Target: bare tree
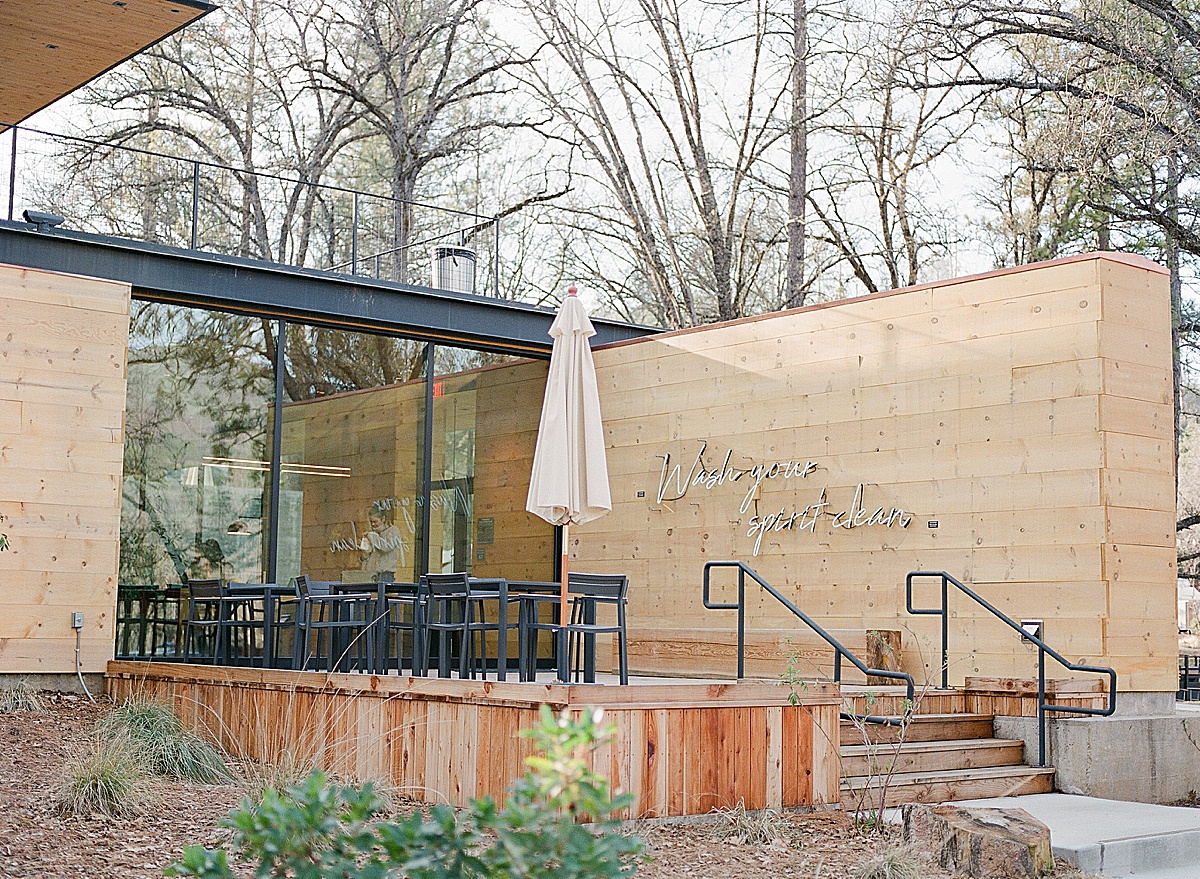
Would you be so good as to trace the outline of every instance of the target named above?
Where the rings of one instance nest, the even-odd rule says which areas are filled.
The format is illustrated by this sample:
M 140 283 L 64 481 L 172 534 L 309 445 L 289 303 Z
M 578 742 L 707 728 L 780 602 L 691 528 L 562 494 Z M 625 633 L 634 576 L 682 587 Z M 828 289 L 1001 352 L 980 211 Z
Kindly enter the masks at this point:
M 950 162 L 960 141 L 975 121 L 977 109 L 974 96 L 964 99 L 951 89 L 922 87 L 935 64 L 927 50 L 925 34 L 908 8 L 889 21 L 848 23 L 843 30 L 841 81 L 826 80 L 827 93 L 819 100 L 828 108 L 813 131 L 829 145 L 808 182 L 808 200 L 814 219 L 808 235 L 836 251 L 849 273 L 868 293 L 917 283 L 932 259 L 949 254 L 954 220 L 941 212 L 930 198 L 941 166 Z
M 1054 103 L 1058 126 L 1047 130 L 1042 149 L 1042 159 L 1081 177 L 1088 187 L 1087 197 L 1094 206 L 1122 222 L 1152 224 L 1173 238 L 1185 253 L 1200 254 L 1200 198 L 1186 185 L 1200 156 L 1200 95 L 1193 86 L 1200 73 L 1200 33 L 1193 10 L 1170 0 L 1116 0 L 1101 4 L 1026 3 L 1015 5 L 997 0 L 969 0 L 941 7 L 931 20 L 944 57 L 953 57 L 965 65 L 947 81 L 961 88 L 1003 89 L 1042 97 Z
M 307 56 L 303 66 L 332 94 L 349 101 L 360 115 L 371 142 L 363 145 L 360 173 L 383 176 L 392 199 L 389 247 L 395 252 L 395 277 L 407 280 L 410 245 L 415 232 L 414 201 L 437 196 L 437 183 L 427 178 L 436 170 L 454 175 L 449 166 L 489 148 L 498 133 L 525 125 L 522 120 L 510 118 L 499 107 L 513 86 L 500 75 L 525 61 L 508 51 L 499 51 L 485 19 L 483 0 L 438 0 L 432 3 L 416 3 L 409 0 L 356 0 L 319 4 L 315 13 L 325 24 L 321 49 Z M 381 145 L 385 159 L 370 153 Z M 428 241 L 432 229 L 422 229 Z
M 1005 157 L 1005 164 L 984 183 L 979 199 L 990 215 L 981 225 L 991 247 L 996 267 L 1020 265 L 1093 249 L 1108 249 L 1113 241 L 1109 216 L 1089 206 L 1083 180 L 1042 157 L 1041 145 L 1045 126 L 1056 124 L 1040 100 L 1020 93 L 995 95 L 985 103 L 985 113 L 1000 140 L 993 153 Z
M 542 63 L 525 77 L 555 118 L 544 130 L 552 141 L 568 144 L 581 158 L 573 164 L 574 198 L 563 205 L 571 227 L 563 243 L 576 263 L 590 273 L 589 281 L 618 301 L 631 299 L 653 319 L 672 328 L 762 310 L 759 284 L 765 251 L 780 245 L 786 218 L 766 223 L 750 209 L 768 196 L 753 175 L 765 154 L 787 134 L 777 119 L 789 91 L 786 78 L 764 83 L 773 51 L 784 47 L 779 34 L 771 30 L 767 4 L 723 4 L 698 0 L 642 0 L 625 7 L 585 7 L 560 0 L 529 0 L 526 7 L 545 46 Z
M 807 0 L 793 0 L 792 23 L 793 40 L 792 45 L 791 102 L 789 134 L 790 147 L 788 208 L 787 295 L 785 307 L 796 307 L 804 304 L 808 292 L 804 277 L 808 155 L 808 15 Z
M 210 163 L 200 173 L 203 216 L 200 230 L 202 247 L 275 261 L 304 264 L 329 213 L 338 209 L 318 187 L 342 152 L 363 134 L 354 126 L 362 114 L 349 99 L 326 92 L 299 64 L 324 24 L 318 17 L 273 0 L 235 0 L 215 16 L 143 53 L 84 92 L 84 100 L 91 108 L 93 138 L 112 146 L 131 146 Z M 129 156 L 82 142 L 67 155 L 72 185 L 116 186 L 118 191 L 101 191 L 83 215 L 100 217 L 122 235 L 133 217 L 141 222 L 141 236 L 183 243 L 190 210 L 192 163 L 145 156 L 139 160 L 142 181 L 114 171 Z M 337 255 L 324 247 L 315 262 L 326 265 Z M 129 210 L 131 199 L 141 198 L 139 210 Z

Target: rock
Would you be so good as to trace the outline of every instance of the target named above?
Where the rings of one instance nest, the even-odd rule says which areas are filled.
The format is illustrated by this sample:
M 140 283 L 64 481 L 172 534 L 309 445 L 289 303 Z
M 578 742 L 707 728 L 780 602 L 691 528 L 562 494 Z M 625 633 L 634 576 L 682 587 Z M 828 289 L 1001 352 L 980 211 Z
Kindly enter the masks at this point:
M 969 808 L 947 804 L 939 806 L 907 805 L 903 807 L 903 833 L 905 841 L 927 849 L 940 866 L 953 872 L 978 879 L 1036 879 L 1054 871 L 1049 829 L 1022 809 Z

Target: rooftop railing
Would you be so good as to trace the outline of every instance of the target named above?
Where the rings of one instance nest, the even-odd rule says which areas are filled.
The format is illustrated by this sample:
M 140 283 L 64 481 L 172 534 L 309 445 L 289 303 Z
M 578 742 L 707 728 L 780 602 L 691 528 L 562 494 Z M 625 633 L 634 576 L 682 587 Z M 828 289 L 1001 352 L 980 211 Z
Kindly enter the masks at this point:
M 5 200 L 8 220 L 20 219 L 22 208 L 50 212 L 66 217 L 66 228 L 219 254 L 266 260 L 274 263 L 466 292 L 485 292 L 499 296 L 499 218 L 280 174 L 236 167 L 201 158 L 182 157 L 148 149 L 24 127 L 0 125 L 9 140 Z

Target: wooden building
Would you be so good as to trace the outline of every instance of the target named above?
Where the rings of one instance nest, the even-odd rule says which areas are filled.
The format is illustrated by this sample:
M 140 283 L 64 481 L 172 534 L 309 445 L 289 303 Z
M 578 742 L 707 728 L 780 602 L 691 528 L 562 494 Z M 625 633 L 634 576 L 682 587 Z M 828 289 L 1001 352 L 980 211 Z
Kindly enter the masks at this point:
M 635 669 L 654 673 L 731 676 L 735 669 L 732 615 L 702 608 L 702 565 L 716 559 L 742 559 L 822 624 L 851 638 L 872 629 L 899 634 L 903 667 L 924 678 L 939 667 L 937 622 L 905 613 L 904 578 L 912 570 L 943 570 L 972 585 L 1013 618 L 1043 620 L 1046 640 L 1071 658 L 1116 667 L 1122 691 L 1168 692 L 1175 689 L 1173 462 L 1169 309 L 1164 271 L 1137 257 L 1097 254 L 600 347 L 595 353 L 608 438 L 614 512 L 571 533 L 572 567 L 629 574 Z M 0 503 L 8 549 L 0 552 L 8 612 L 0 620 L 0 671 L 73 671 L 69 610 L 85 611 L 85 668 L 97 672 L 111 655 L 129 288 L 19 269 L 2 270 L 7 332 L 0 339 L 0 411 L 8 489 Z M 431 527 L 431 570 L 470 567 L 476 574 L 548 578 L 553 557 L 553 532 L 522 511 L 545 364 L 514 360 L 435 377 L 433 473 L 442 513 Z M 424 386 L 403 384 L 285 405 L 284 448 L 291 460 L 345 466 L 353 477 L 313 482 L 303 494 L 298 566 L 320 576 L 353 578 L 358 556 L 332 550 L 359 540 L 369 506 L 390 499 L 400 523 L 422 503 L 412 489 L 419 433 L 413 420 Z M 1030 676 L 1035 656 L 1000 625 L 965 605 L 952 605 L 950 676 Z M 786 609 L 752 592 L 748 619 L 752 675 L 776 677 L 784 671 L 790 638 L 804 640 Z M 468 424 L 473 443 L 469 465 L 448 462 L 448 437 Z M 937 596 L 918 590 L 917 603 L 930 605 Z
M 597 350 L 614 506 L 613 514 L 571 531 L 572 564 L 580 569 L 619 570 L 630 575 L 636 668 L 731 673 L 733 615 L 702 608 L 701 569 L 709 559 L 743 559 L 808 613 L 833 629 L 900 631 L 905 667 L 922 680 L 940 665 L 938 620 L 907 615 L 903 581 L 910 570 L 945 571 L 970 585 L 1014 619 L 1043 619 L 1045 640 L 1071 658 L 1115 667 L 1122 691 L 1176 690 L 1174 479 L 1171 336 L 1167 273 L 1145 259 L 1114 254 L 1093 254 L 659 336 Z M 1037 654 L 981 610 L 951 600 L 950 682 L 972 675 L 1030 677 Z M 782 673 L 794 620 L 780 604 L 753 594 L 748 619 L 764 672 Z M 939 597 L 932 589 L 917 594 L 917 604 L 936 607 Z

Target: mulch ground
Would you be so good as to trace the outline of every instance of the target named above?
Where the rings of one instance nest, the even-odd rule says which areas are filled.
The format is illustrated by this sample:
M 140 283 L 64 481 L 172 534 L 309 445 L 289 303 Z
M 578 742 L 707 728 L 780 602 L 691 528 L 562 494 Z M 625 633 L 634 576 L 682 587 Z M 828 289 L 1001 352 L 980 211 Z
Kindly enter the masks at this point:
M 219 846 L 228 840 L 228 832 L 218 824 L 245 796 L 245 786 L 155 782 L 149 802 L 140 815 L 124 818 L 66 816 L 56 808 L 52 797 L 67 762 L 93 747 L 92 728 L 107 708 L 70 695 L 42 693 L 43 711 L 0 715 L 0 877 L 87 877 L 91 879 L 136 879 L 162 876 L 164 868 L 179 858 L 185 845 Z M 646 842 L 649 859 L 636 873 L 645 879 L 851 879 L 859 866 L 875 852 L 896 843 L 876 833 L 859 831 L 846 813 L 831 811 L 786 814 L 771 843 L 745 844 L 726 838 L 731 822 L 717 815 L 700 821 L 642 822 L 635 830 Z M 950 874 L 923 863 L 920 875 L 926 879 L 946 879 Z M 399 804 L 397 811 L 416 806 Z

